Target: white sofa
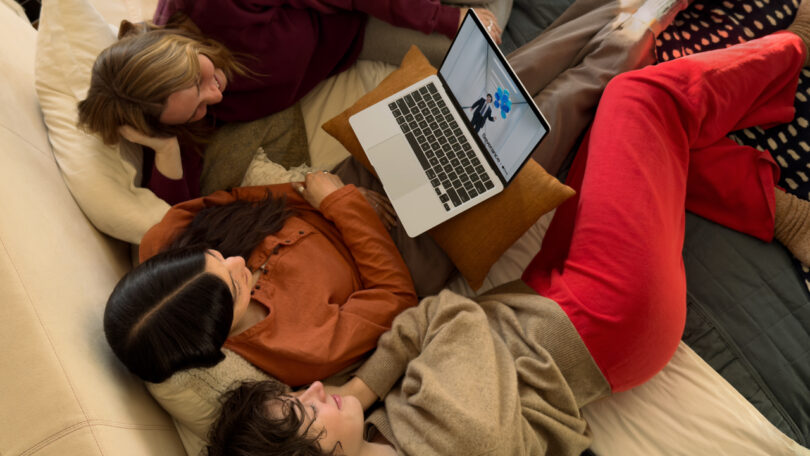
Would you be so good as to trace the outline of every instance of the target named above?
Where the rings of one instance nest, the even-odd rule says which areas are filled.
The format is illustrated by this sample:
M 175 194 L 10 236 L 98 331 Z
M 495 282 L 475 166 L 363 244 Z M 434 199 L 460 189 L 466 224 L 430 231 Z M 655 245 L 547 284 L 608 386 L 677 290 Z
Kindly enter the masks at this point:
M 141 382 L 133 378 L 115 359 L 105 343 L 101 325 L 103 305 L 113 286 L 131 265 L 129 245 L 103 235 L 93 227 L 76 204 L 63 181 L 52 152 L 34 88 L 35 29 L 14 9 L 0 4 L 0 64 L 3 87 L 0 91 L 0 284 L 0 347 L 0 454 L 75 455 L 185 455 L 171 418 L 152 400 Z
M 153 400 L 141 382 L 129 374 L 112 355 L 104 339 L 101 323 L 104 303 L 119 278 L 131 267 L 130 245 L 103 235 L 89 222 L 69 192 L 53 154 L 34 87 L 34 66 L 37 33 L 10 0 L 1 0 L 0 7 L 0 63 L 2 82 L 0 93 L 0 323 L 0 455 L 182 455 L 186 454 L 171 418 Z M 683 344 L 672 363 L 647 385 L 591 405 L 585 411 L 595 437 L 594 448 L 599 455 L 670 454 L 802 454 L 806 451 L 784 436 Z M 508 278 L 530 259 L 540 240 L 546 217 L 501 260 L 495 269 L 512 271 L 489 279 L 491 284 Z M 107 18 L 148 17 L 150 0 L 97 0 Z M 312 134 L 317 128 L 327 111 L 326 106 L 310 99 L 310 109 L 305 111 L 310 144 L 321 152 L 337 145 Z M 336 92 L 328 82 L 318 89 L 323 93 Z M 357 77 L 367 87 L 380 79 Z M 344 107 L 354 95 L 340 93 Z M 453 288 L 469 293 L 459 281 Z M 327 152 L 324 164 L 336 157 Z

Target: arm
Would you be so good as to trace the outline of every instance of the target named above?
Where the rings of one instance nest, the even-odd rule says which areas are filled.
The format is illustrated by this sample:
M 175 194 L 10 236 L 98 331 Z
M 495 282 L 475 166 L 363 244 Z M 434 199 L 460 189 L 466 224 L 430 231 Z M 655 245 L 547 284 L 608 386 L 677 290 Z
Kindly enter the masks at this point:
M 494 338 L 486 316 L 478 304 L 464 297 L 445 291 L 434 297 L 426 298 L 415 308 L 409 309 L 396 318 L 390 331 L 381 336 L 376 350 L 355 374 L 375 395 L 384 398 L 393 433 L 397 436 L 421 436 L 418 441 L 398 441 L 400 454 L 505 454 L 505 448 L 492 448 L 520 427 L 520 412 L 515 375 L 514 361 L 500 341 Z
M 487 110 L 487 117 L 489 121 L 493 121 L 493 123 L 495 119 L 494 118 L 492 115 L 492 110 L 493 109 L 489 108 Z
M 250 336 L 232 338 L 229 345 L 252 362 L 288 384 L 297 386 L 328 377 L 353 363 L 375 347 L 379 336 L 388 329 L 394 317 L 417 302 L 410 275 L 393 242 L 369 204 L 353 185 L 345 186 L 341 184 L 318 203 L 317 198 L 312 203 L 318 207 L 325 219 L 332 221 L 338 237 L 346 250 L 355 264 L 347 265 L 345 256 L 324 253 L 324 240 L 319 237 L 295 244 L 295 254 L 283 262 L 283 276 L 276 280 L 273 290 L 275 317 L 265 321 L 261 330 Z M 315 173 L 309 175 L 303 194 L 309 197 L 316 187 L 312 181 L 334 182 L 335 175 Z M 312 273 L 324 279 L 312 283 Z M 318 261 L 318 268 L 311 265 L 312 261 Z
M 436 0 L 262 0 L 261 3 L 267 6 L 289 6 L 295 8 L 316 10 L 322 13 L 333 13 L 340 10 L 351 11 L 360 11 L 396 26 L 410 28 L 428 34 L 435 32 L 441 33 L 453 38 L 459 26 L 459 18 L 463 16 L 459 8 L 445 5 Z

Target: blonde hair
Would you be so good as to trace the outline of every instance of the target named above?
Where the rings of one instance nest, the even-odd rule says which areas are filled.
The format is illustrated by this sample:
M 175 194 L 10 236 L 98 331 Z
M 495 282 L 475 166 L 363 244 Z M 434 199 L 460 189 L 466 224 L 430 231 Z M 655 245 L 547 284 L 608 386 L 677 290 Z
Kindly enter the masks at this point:
M 161 136 L 196 135 L 185 125 L 166 125 L 159 122 L 159 118 L 171 93 L 193 86 L 197 82 L 200 72 L 198 54 L 206 55 L 230 79 L 234 73 L 244 75 L 247 71 L 223 44 L 206 38 L 195 32 L 196 27 L 175 28 L 158 26 L 148 23 L 134 24 L 124 21 L 121 25 L 118 41 L 103 51 L 97 58 L 92 70 L 90 86 L 86 99 L 78 102 L 79 126 L 85 130 L 99 135 L 106 144 L 112 145 L 120 142 L 119 127 L 129 125 L 149 136 Z

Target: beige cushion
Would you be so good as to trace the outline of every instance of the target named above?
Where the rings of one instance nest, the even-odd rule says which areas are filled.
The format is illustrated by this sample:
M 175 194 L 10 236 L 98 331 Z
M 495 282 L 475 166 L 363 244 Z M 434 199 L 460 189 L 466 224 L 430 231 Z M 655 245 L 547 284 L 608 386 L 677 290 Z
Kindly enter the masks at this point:
M 141 153 L 139 148 L 122 148 L 105 146 L 97 137 L 84 133 L 77 128 L 77 102 L 85 97 L 89 84 L 91 68 L 99 52 L 116 40 L 115 32 L 87 0 L 52 0 L 43 3 L 37 46 L 36 73 L 36 87 L 54 153 L 65 181 L 82 210 L 97 228 L 113 237 L 137 244 L 146 230 L 159 221 L 168 209 L 169 205 L 148 190 L 137 186 L 140 181 Z
M 271 380 L 269 376 L 256 368 L 239 355 L 227 349 L 223 349 L 227 357 L 222 362 L 210 368 L 191 369 L 178 372 L 162 383 L 147 383 L 147 388 L 153 396 L 173 417 L 184 446 L 189 455 L 198 455 L 206 445 L 206 439 L 211 426 L 217 418 L 221 407 L 220 396 L 235 386 L 241 381 Z
M 545 172 L 541 166 L 531 159 L 510 185 L 501 193 L 430 230 L 430 234 L 451 259 L 473 289 L 481 287 L 490 268 L 505 251 L 544 214 L 553 209 L 574 194 L 573 190 Z M 413 47 L 404 58 L 399 69 L 390 74 L 379 86 L 358 100 L 354 105 L 323 125 L 324 129 L 341 142 L 347 150 L 373 173 L 374 171 L 348 122 L 349 116 L 436 72 L 417 48 Z

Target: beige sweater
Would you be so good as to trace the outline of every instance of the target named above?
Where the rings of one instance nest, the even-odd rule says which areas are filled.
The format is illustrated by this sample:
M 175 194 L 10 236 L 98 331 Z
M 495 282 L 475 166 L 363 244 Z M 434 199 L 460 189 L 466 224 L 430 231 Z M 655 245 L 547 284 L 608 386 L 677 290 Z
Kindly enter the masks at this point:
M 555 302 L 537 295 L 523 283 L 516 282 L 473 301 L 448 291 L 422 301 L 418 307 L 406 310 L 395 319 L 392 329 L 381 337 L 377 349 L 356 373 L 374 392 L 384 399 L 384 406 L 374 411 L 367 420 L 367 436 L 380 431 L 403 455 L 578 455 L 589 446 L 591 438 L 580 408 L 591 401 L 610 394 L 609 386 L 567 317 Z

